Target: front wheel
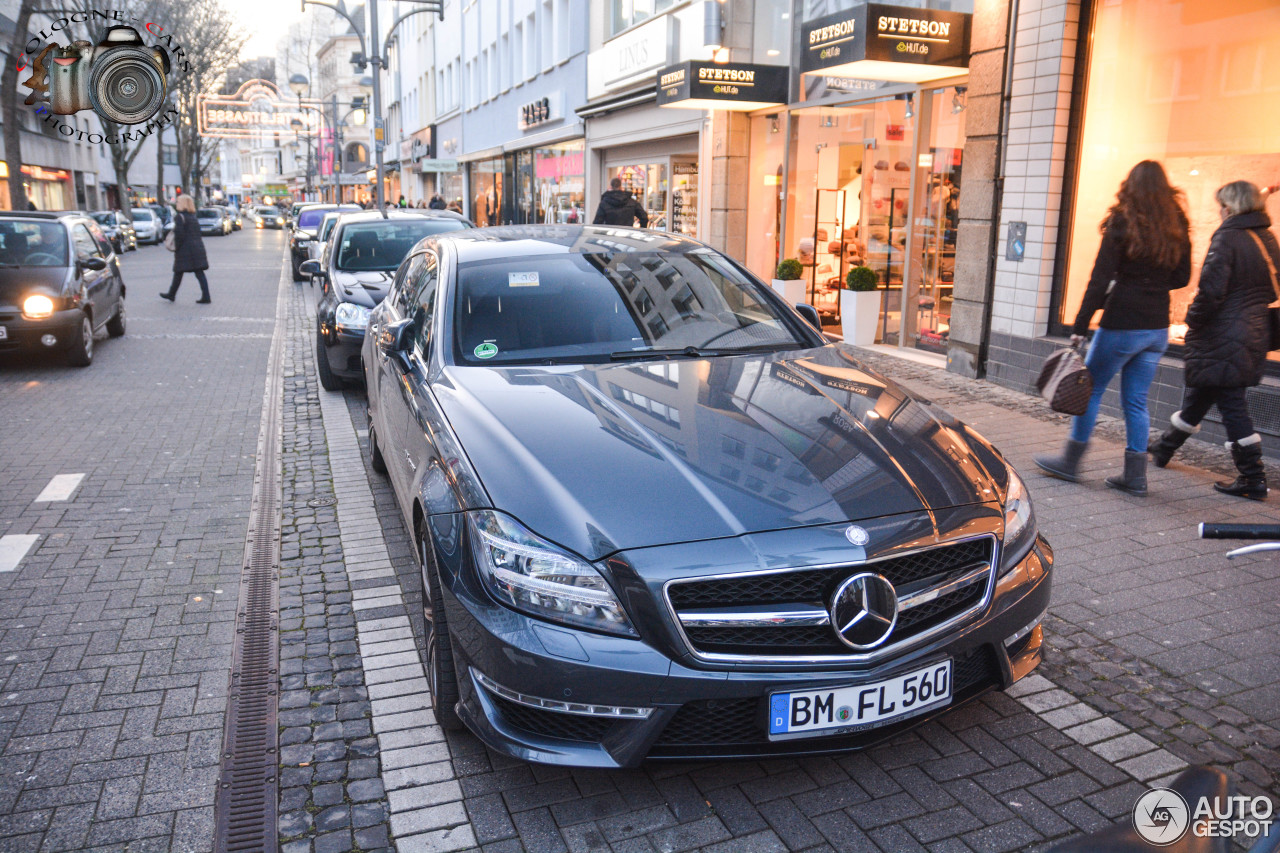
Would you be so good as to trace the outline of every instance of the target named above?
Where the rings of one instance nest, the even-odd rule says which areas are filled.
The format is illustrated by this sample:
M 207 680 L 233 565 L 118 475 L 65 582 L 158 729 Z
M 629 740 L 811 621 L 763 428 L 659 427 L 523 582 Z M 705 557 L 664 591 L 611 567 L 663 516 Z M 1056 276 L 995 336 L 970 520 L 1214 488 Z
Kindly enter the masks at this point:
M 387 475 L 387 468 L 384 457 L 377 439 L 376 431 L 372 423 L 371 413 L 368 416 L 368 427 L 369 457 L 370 464 L 374 471 L 383 475 Z
M 424 615 L 427 627 L 428 676 L 433 710 L 437 722 L 443 730 L 452 732 L 464 730 L 465 726 L 456 710 L 460 697 L 455 666 L 438 574 L 434 570 L 434 562 L 430 550 L 429 535 L 423 522 L 419 537 L 419 554 L 424 586 Z
M 293 282 L 299 282 L 305 280 L 308 276 L 303 275 L 300 270 L 300 262 L 295 259 L 291 260 L 292 278 Z
M 106 324 L 106 329 L 110 337 L 115 338 L 121 337 L 126 334 L 125 311 L 125 304 L 123 296 L 119 301 L 117 310 L 115 314 Z
M 85 314 L 82 318 L 79 334 L 71 343 L 66 356 L 67 363 L 71 366 L 84 367 L 88 366 L 92 363 L 94 347 L 94 330 L 89 316 Z
M 321 386 L 325 391 L 341 391 L 343 386 L 342 380 L 332 372 L 327 353 L 322 340 L 317 334 L 316 347 L 316 354 L 317 372 Z

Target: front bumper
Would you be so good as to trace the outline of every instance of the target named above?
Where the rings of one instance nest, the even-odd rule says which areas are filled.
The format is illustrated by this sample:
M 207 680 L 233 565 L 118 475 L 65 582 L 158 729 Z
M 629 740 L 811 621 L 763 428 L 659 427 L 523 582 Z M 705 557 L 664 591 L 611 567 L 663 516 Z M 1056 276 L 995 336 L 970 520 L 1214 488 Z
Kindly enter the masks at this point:
M 6 338 L 0 341 L 0 352 L 23 350 L 61 350 L 67 348 L 78 337 L 84 312 L 78 308 L 56 311 L 48 318 L 36 320 L 26 318 L 15 308 L 0 307 L 0 325 L 6 329 Z M 40 339 L 47 334 L 55 335 L 57 342 L 51 346 L 45 346 Z
M 532 762 L 595 767 L 630 767 L 649 759 L 686 760 L 820 754 L 864 749 L 959 707 L 992 689 L 1004 689 L 1033 670 L 1041 660 L 1043 633 L 1039 623 L 1049 604 L 1053 555 L 1042 537 L 1015 569 L 997 582 L 985 611 L 937 639 L 871 665 L 713 666 L 660 650 L 647 641 L 602 635 L 541 621 L 496 604 L 467 580 L 468 566 L 445 582 L 445 599 L 461 696 L 458 712 L 471 730 L 495 751 Z M 773 693 L 872 683 L 919 669 L 948 657 L 954 662 L 951 704 L 901 721 L 851 734 L 770 741 L 766 726 L 768 696 Z M 548 710 L 546 703 L 516 700 L 511 697 L 651 710 L 644 720 Z
M 357 330 L 337 326 L 332 322 L 332 312 L 324 312 L 328 315 L 320 320 L 318 330 L 319 342 L 326 352 L 330 369 L 335 376 L 348 380 L 364 381 L 361 352 L 365 336 L 363 329 Z

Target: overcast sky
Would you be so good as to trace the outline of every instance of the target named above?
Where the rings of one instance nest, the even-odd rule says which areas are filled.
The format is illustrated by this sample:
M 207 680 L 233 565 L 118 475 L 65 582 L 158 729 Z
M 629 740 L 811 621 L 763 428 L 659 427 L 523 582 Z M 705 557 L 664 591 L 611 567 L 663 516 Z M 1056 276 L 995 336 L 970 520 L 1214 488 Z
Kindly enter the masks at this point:
M 241 53 L 242 58 L 247 59 L 262 56 L 275 56 L 275 46 L 277 39 L 284 34 L 289 24 L 302 17 L 299 0 L 225 0 L 228 7 L 244 27 L 250 32 L 251 36 Z

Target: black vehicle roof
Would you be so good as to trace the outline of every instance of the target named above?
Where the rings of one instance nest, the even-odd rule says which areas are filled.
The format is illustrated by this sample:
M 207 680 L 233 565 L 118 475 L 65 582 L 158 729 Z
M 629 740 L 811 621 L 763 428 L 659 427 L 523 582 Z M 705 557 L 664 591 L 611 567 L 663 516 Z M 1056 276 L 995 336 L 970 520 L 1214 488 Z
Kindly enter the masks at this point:
M 479 261 L 532 255 L 573 253 L 582 254 L 630 252 L 664 252 L 681 253 L 709 247 L 698 241 L 673 233 L 623 227 L 580 225 L 512 225 L 481 228 L 438 235 L 434 238 L 441 242 L 448 241 L 456 251 L 459 262 Z
M 412 208 L 387 209 L 385 219 L 399 219 L 420 217 L 440 219 L 450 219 L 470 223 L 465 217 L 452 211 Z M 379 221 L 385 218 L 383 213 L 375 210 L 344 212 L 342 217 L 344 224 L 359 222 Z

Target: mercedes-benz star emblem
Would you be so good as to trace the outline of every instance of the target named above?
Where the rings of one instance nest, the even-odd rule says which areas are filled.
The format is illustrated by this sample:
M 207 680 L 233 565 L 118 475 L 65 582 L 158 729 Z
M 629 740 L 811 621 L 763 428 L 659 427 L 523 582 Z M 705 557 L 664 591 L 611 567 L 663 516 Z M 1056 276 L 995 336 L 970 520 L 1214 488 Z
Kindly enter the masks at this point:
M 832 598 L 829 611 L 832 625 L 843 642 L 855 650 L 864 651 L 880 645 L 888 638 L 896 623 L 898 613 L 896 592 L 892 584 L 882 575 L 871 573 L 859 573 L 845 580 L 838 588 Z
M 855 525 L 851 525 L 845 529 L 845 536 L 854 546 L 865 546 L 869 541 L 869 535 L 866 530 L 859 526 Z

